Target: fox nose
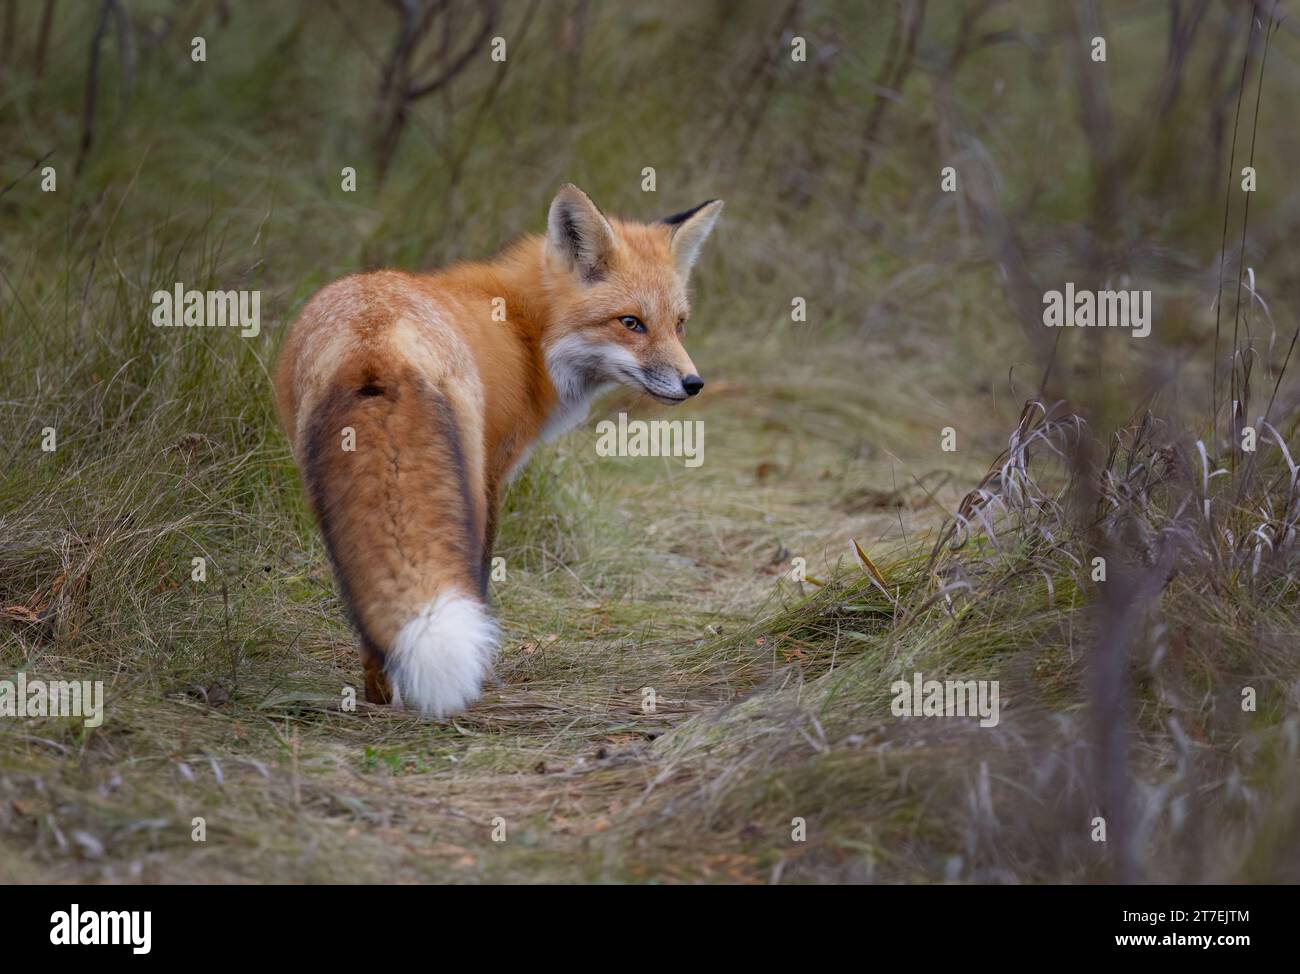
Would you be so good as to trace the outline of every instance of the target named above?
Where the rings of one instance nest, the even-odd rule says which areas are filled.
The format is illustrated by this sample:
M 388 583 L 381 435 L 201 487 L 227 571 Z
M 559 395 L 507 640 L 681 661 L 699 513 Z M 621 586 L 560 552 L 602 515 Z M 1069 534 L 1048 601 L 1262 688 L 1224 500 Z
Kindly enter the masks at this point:
M 690 374 L 681 379 L 683 390 L 690 396 L 694 396 L 700 392 L 704 385 L 702 378 L 694 374 Z

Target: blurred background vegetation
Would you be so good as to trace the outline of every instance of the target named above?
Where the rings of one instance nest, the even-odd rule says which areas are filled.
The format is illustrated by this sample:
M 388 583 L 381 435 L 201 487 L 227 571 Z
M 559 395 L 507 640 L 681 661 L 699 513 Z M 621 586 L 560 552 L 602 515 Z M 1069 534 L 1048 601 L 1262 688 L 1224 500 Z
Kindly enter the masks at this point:
M 109 716 L 96 732 L 68 720 L 0 724 L 0 872 L 26 880 L 560 880 L 927 881 L 1284 880 L 1300 878 L 1295 561 L 1297 384 L 1284 373 L 1298 314 L 1300 36 L 1270 0 L 870 0 L 251 2 L 244 0 L 0 0 L 0 672 L 106 679 Z M 706 463 L 699 471 L 595 458 L 588 429 L 542 453 L 509 495 L 500 545 L 511 575 L 493 594 L 509 634 L 496 687 L 473 712 L 445 725 L 337 702 L 360 668 L 270 400 L 268 372 L 283 332 L 314 289 L 355 270 L 478 259 L 541 225 L 559 183 L 576 181 L 607 211 L 649 220 L 719 196 L 728 209 L 697 270 L 690 348 L 710 387 L 678 417 L 706 420 Z M 890 718 L 890 681 L 915 671 L 1002 680 L 1005 720 L 995 731 Z M 1152 337 L 1041 326 L 1042 292 L 1066 283 L 1153 291 Z M 261 336 L 152 327 L 150 294 L 175 287 L 261 290 Z M 1086 567 L 1099 551 L 1112 559 L 1126 597 L 1094 599 Z M 1269 422 L 1257 457 L 1240 451 L 1240 426 Z M 602 411 L 658 409 L 617 392 Z M 499 814 L 519 837 L 499 846 L 488 835 Z M 209 842 L 190 841 L 192 815 L 210 819 Z M 1115 826 L 1106 844 L 1089 838 L 1097 814 Z M 1244 165 L 1258 169 L 1258 192 L 1239 191 Z M 794 557 L 807 559 L 810 582 L 787 577 Z M 792 818 L 809 822 L 808 842 L 791 843 Z M 209 559 L 206 583 L 190 580 L 193 557 Z M 1240 709 L 1244 685 L 1259 690 L 1258 711 Z

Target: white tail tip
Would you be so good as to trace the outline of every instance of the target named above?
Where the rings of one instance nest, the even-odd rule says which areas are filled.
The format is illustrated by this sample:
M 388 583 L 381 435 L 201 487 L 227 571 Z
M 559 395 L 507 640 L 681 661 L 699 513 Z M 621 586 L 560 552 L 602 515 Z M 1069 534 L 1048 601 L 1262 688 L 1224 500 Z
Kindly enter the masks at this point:
M 443 593 L 420 610 L 419 614 L 400 630 L 387 657 L 386 670 L 393 692 L 393 702 L 397 706 L 440 717 L 462 710 L 478 698 L 484 680 L 489 676 L 498 638 L 497 625 L 479 601 L 457 593 Z

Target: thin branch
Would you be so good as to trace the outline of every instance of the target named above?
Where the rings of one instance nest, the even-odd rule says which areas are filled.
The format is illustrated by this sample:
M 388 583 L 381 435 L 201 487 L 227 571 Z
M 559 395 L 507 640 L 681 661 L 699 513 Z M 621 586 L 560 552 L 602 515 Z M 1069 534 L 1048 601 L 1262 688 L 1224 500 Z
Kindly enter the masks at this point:
M 52 156 L 55 150 L 52 148 L 39 158 L 23 173 L 0 190 L 0 197 L 4 196 L 20 182 L 38 168 L 48 159 Z
M 99 70 L 101 44 L 108 26 L 113 0 L 103 0 L 98 21 L 91 40 L 86 89 L 83 105 L 83 115 L 82 134 L 78 153 L 74 166 L 74 173 L 79 173 L 96 135 Z
M 35 64 L 34 71 L 36 79 L 41 79 L 44 74 L 47 53 L 51 31 L 54 11 L 56 0 L 45 0 L 38 31 L 38 37 L 35 55 Z

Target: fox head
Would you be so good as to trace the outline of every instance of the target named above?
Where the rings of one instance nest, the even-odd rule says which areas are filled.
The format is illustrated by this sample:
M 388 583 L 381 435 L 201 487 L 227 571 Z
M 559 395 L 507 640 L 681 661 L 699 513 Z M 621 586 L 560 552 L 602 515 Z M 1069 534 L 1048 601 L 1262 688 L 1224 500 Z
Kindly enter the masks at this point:
M 542 342 L 548 370 L 562 400 L 577 401 L 607 383 L 619 383 L 646 393 L 663 403 L 678 403 L 698 393 L 704 384 L 682 343 L 690 311 L 686 288 L 690 270 L 724 204 L 714 199 L 650 225 L 607 218 L 584 192 L 569 183 L 560 188 L 550 207 L 545 245 L 546 285 L 552 316 Z

